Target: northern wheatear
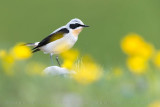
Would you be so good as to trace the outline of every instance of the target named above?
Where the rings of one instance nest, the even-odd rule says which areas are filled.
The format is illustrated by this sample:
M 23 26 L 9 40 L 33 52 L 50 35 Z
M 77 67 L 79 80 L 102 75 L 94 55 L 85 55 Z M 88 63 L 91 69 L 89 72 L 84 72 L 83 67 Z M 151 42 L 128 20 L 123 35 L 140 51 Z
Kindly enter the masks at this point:
M 58 61 L 58 57 L 57 55 L 67 50 L 68 50 L 73 47 L 73 46 L 76 42 L 78 40 L 78 36 L 80 32 L 81 32 L 84 27 L 90 27 L 86 25 L 79 19 L 75 18 L 76 19 L 73 19 L 64 26 L 63 26 L 52 32 L 49 36 L 45 38 L 40 42 L 32 43 L 28 43 L 27 46 L 31 46 L 35 47 L 31 50 L 33 50 L 33 53 L 38 51 L 42 51 L 46 54 L 50 54 L 50 57 L 52 61 L 52 56 L 55 55 L 56 55 L 56 59 L 60 67 L 59 59 Z

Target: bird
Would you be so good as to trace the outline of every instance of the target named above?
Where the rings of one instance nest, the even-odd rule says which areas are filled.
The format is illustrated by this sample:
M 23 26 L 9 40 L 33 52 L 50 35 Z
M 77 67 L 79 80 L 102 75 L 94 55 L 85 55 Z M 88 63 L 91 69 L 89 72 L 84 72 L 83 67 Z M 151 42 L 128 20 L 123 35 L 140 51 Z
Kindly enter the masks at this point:
M 56 55 L 56 59 L 59 66 L 61 66 L 60 62 L 59 61 L 58 55 L 61 53 L 66 51 L 70 49 L 74 46 L 78 39 L 78 36 L 83 29 L 83 28 L 88 27 L 90 26 L 84 24 L 80 19 L 76 18 L 75 18 L 71 20 L 67 23 L 67 24 L 59 28 L 54 31 L 48 36 L 43 39 L 40 42 L 30 43 L 25 44 L 28 46 L 33 46 L 32 53 L 34 53 L 40 51 L 44 52 L 44 54 L 50 54 L 50 58 L 52 63 L 53 63 L 53 59 L 52 56 L 55 55 Z

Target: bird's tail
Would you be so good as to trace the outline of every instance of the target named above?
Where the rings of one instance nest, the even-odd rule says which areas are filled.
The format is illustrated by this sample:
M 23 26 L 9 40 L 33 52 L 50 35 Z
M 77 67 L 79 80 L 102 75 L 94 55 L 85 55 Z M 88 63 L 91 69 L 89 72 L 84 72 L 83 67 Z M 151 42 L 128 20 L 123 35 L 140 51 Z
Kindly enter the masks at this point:
M 38 51 L 40 51 L 40 49 L 36 48 L 35 47 L 38 46 L 39 42 L 34 42 L 36 43 L 27 43 L 23 45 L 30 46 L 34 47 L 32 50 L 32 53 L 34 53 Z
M 39 49 L 35 49 L 31 52 L 34 53 L 41 50 Z
M 29 46 L 35 47 L 38 46 L 39 42 L 34 42 L 36 43 L 27 43 L 24 45 Z

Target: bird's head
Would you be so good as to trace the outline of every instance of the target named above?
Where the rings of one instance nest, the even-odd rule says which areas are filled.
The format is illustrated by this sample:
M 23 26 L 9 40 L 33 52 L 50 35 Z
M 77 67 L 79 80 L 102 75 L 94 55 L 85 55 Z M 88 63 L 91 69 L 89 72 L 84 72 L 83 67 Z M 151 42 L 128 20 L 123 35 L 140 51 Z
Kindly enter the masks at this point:
M 84 27 L 90 27 L 86 25 L 79 19 L 75 18 L 76 19 L 73 19 L 69 22 L 68 22 L 66 26 L 67 26 L 68 29 L 72 31 L 73 35 L 78 36 L 78 35 L 82 30 Z

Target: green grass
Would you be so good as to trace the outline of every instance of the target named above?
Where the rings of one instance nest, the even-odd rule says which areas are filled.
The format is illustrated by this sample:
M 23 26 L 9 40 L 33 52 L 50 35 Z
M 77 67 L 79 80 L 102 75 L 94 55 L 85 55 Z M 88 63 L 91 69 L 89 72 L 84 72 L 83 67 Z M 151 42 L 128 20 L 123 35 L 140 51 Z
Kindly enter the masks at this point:
M 126 106 L 135 107 L 147 107 L 151 103 L 159 99 L 160 98 L 159 89 L 160 89 L 159 84 L 160 79 L 159 78 L 160 72 L 154 71 L 154 73 L 148 72 L 146 75 L 140 76 L 133 75 L 132 73 L 125 71 L 122 76 L 117 77 L 113 74 L 110 74 L 111 78 L 107 80 L 108 73 L 104 73 L 100 80 L 90 84 L 84 85 L 78 83 L 73 79 L 68 77 L 66 78 L 62 76 L 38 76 L 34 75 L 30 76 L 26 74 L 20 70 L 13 76 L 7 76 L 1 71 L 0 77 L 1 81 L 0 82 L 0 94 L 1 92 L 0 100 L 1 98 L 0 105 L 3 107 L 8 107 L 12 106 L 19 107 L 29 107 L 27 106 L 39 107 L 37 106 L 44 107 L 42 106 L 48 107 L 52 106 L 59 107 L 66 107 L 67 105 L 66 101 L 74 104 L 76 101 L 82 105 L 80 106 L 91 107 L 102 107 L 106 106 L 113 107 L 123 107 L 121 106 L 128 107 Z M 67 97 L 67 101 L 65 99 Z

